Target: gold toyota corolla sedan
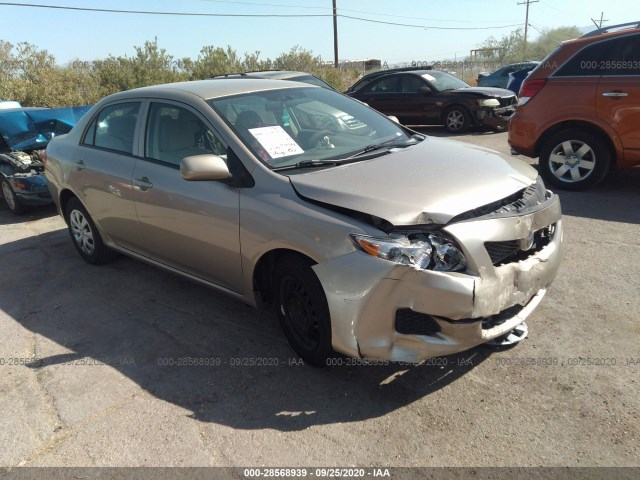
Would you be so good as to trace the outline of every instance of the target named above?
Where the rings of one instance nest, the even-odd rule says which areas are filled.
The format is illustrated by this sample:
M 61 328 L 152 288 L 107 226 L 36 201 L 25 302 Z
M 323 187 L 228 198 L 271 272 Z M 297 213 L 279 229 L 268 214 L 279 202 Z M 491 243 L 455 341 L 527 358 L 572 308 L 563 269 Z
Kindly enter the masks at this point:
M 336 351 L 357 358 L 418 363 L 431 357 L 455 353 L 486 342 L 515 343 L 526 335 L 525 319 L 536 308 L 559 269 L 563 226 L 559 201 L 530 166 L 483 148 L 417 134 L 357 101 L 327 89 L 286 81 L 242 78 L 218 79 L 153 86 L 114 94 L 97 103 L 67 135 L 55 138 L 47 148 L 46 174 L 50 190 L 79 254 L 89 263 L 102 264 L 123 253 L 227 293 L 253 306 L 273 305 L 292 348 L 308 363 L 323 366 Z

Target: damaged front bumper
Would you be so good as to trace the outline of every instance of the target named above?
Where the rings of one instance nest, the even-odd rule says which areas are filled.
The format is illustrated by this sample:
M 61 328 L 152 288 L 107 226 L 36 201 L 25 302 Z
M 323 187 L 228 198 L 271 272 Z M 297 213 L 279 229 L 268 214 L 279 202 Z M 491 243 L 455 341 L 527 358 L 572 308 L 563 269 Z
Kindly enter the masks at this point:
M 500 108 L 490 108 L 486 107 L 476 112 L 476 118 L 479 123 L 495 129 L 498 128 L 507 128 L 511 117 L 515 111 L 515 106 L 508 106 Z
M 394 263 L 357 252 L 321 263 L 313 267 L 324 288 L 332 320 L 332 342 L 335 350 L 356 357 L 417 363 L 431 357 L 452 354 L 468 349 L 503 335 L 525 320 L 539 303 L 556 274 L 560 264 L 562 235 L 562 224 L 559 198 L 554 194 L 542 207 L 529 214 L 467 220 L 443 228 L 462 245 L 468 263 L 468 272 L 462 273 L 422 270 Z M 494 249 L 515 245 L 523 246 L 511 256 L 496 261 Z M 531 244 L 533 238 L 538 238 L 539 248 Z M 539 232 L 547 232 L 542 242 Z

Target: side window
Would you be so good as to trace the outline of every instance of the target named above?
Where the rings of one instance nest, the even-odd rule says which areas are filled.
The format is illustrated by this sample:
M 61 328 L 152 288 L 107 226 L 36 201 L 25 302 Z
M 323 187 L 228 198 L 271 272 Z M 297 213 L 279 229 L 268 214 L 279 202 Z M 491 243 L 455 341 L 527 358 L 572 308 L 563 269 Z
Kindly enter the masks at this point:
M 133 142 L 137 118 L 140 107 L 140 102 L 128 102 L 107 106 L 101 110 L 91 123 L 82 141 L 83 144 L 116 151 L 128 154 L 133 154 Z
M 640 36 L 636 35 L 629 37 L 624 37 L 600 42 L 589 46 L 580 51 L 566 64 L 558 71 L 557 76 L 589 76 L 612 75 L 638 75 L 639 70 Z
M 614 76 L 636 76 L 640 75 L 640 35 L 634 35 L 632 36 L 620 38 L 613 41 L 614 53 L 607 63 L 605 61 L 603 75 Z
M 424 81 L 417 77 L 412 75 L 404 75 L 402 78 L 402 93 L 417 93 L 420 88 L 426 85 Z
M 192 112 L 184 108 L 162 103 L 152 103 L 147 122 L 145 145 L 145 157 L 173 165 L 179 166 L 182 159 L 188 156 L 203 154 L 213 154 L 226 158 L 226 147 L 210 129 Z
M 366 90 L 372 93 L 387 93 L 396 92 L 400 91 L 398 83 L 399 83 L 399 77 L 395 76 L 384 78 L 372 83 Z

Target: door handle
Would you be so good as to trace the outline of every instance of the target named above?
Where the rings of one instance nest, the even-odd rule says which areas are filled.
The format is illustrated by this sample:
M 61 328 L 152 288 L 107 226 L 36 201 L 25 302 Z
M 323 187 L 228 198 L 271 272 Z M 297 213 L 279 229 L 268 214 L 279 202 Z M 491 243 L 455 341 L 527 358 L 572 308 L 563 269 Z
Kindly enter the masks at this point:
M 153 184 L 149 181 L 148 177 L 144 176 L 145 177 L 134 179 L 133 183 L 134 187 L 138 188 L 141 191 L 146 191 L 151 188 L 153 188 Z
M 615 92 L 606 92 L 602 93 L 602 96 L 607 97 L 611 97 L 615 98 L 626 97 L 628 96 L 628 93 L 624 92 L 617 92 L 613 91 Z
M 74 163 L 76 163 L 76 169 L 78 170 L 82 170 L 86 168 L 85 164 L 83 160 L 78 160 L 78 161 Z

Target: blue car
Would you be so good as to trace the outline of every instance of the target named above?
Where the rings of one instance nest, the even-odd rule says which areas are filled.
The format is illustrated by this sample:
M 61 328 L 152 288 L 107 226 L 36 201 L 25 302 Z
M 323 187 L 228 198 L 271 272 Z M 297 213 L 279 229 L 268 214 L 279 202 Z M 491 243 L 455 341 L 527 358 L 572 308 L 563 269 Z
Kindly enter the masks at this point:
M 44 173 L 44 149 L 53 136 L 68 133 L 78 120 L 89 110 L 90 106 L 77 107 L 52 109 L 46 108 L 18 108 L 0 109 L 0 179 L 2 196 L 10 210 L 15 214 L 22 214 L 31 206 L 52 203 Z
M 537 67 L 538 63 L 527 66 L 526 68 L 513 72 L 509 73 L 509 80 L 506 88 L 518 94 L 521 86 L 524 80 L 529 74 L 531 71 Z
M 509 74 L 513 72 L 518 71 L 531 66 L 536 67 L 540 62 L 528 61 L 524 61 L 524 62 L 509 64 L 497 70 L 490 74 L 484 73 L 480 73 L 477 79 L 477 86 L 488 87 L 506 88 L 509 80 Z

